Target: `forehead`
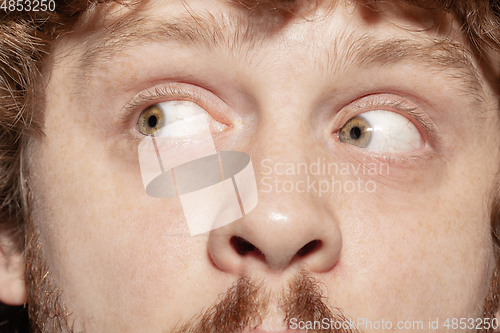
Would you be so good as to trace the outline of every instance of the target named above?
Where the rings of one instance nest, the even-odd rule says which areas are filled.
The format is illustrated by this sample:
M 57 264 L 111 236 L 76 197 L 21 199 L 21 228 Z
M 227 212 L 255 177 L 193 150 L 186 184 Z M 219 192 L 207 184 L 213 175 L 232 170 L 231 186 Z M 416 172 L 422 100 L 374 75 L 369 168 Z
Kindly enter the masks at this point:
M 313 8 L 309 5 L 295 15 L 286 18 L 271 11 L 266 15 L 257 15 L 253 12 L 226 0 L 210 1 L 164 1 L 143 1 L 139 6 L 124 7 L 114 3 L 95 8 L 87 13 L 78 27 L 80 37 L 85 36 L 85 61 L 89 63 L 95 60 L 95 55 L 105 55 L 97 52 L 107 49 L 106 55 L 123 50 L 122 46 L 144 45 L 149 42 L 162 42 L 168 40 L 211 48 L 222 48 L 240 55 L 246 53 L 251 49 L 259 49 L 271 39 L 291 42 L 295 44 L 310 45 L 322 45 L 329 49 L 345 40 L 352 42 L 352 34 L 356 35 L 353 39 L 374 34 L 388 38 L 395 32 L 420 33 L 421 36 L 441 37 L 446 36 L 448 41 L 453 40 L 462 42 L 460 33 L 457 33 L 450 15 L 439 15 L 413 7 L 402 7 L 394 4 L 386 9 L 382 5 L 366 7 L 361 4 L 344 5 L 331 1 L 323 1 Z
M 367 7 L 360 4 L 344 5 L 330 1 L 324 1 L 316 7 L 306 7 L 295 16 L 285 19 L 277 15 L 259 15 L 234 3 L 226 1 L 157 1 L 141 1 L 140 5 L 125 7 L 114 3 L 95 8 L 87 13 L 77 26 L 76 32 L 62 42 L 78 52 L 78 72 L 75 77 L 88 79 L 95 73 L 101 72 L 123 55 L 141 52 L 148 47 L 157 47 L 157 57 L 169 56 L 169 51 L 175 50 L 178 54 L 185 46 L 202 51 L 197 56 L 208 55 L 204 51 L 224 53 L 239 62 L 256 63 L 270 54 L 265 51 L 270 49 L 274 58 L 284 56 L 295 48 L 301 50 L 293 56 L 302 56 L 322 69 L 338 70 L 347 66 L 365 65 L 372 62 L 381 63 L 390 63 L 401 58 L 422 60 L 438 67 L 457 70 L 467 86 L 477 89 L 480 84 L 474 61 L 456 24 L 450 15 L 438 15 L 413 7 L 394 5 L 380 5 Z M 154 60 L 149 56 L 145 61 Z
M 393 4 L 365 7 L 359 3 L 348 5 L 326 1 L 322 2 L 316 7 L 306 7 L 296 15 L 286 19 L 276 15 L 256 15 L 250 10 L 229 1 L 202 1 L 158 0 L 140 2 L 140 5 L 126 7 L 113 3 L 91 9 L 77 25 L 74 34 L 69 34 L 57 48 L 65 58 L 69 51 L 74 61 L 66 77 L 72 78 L 72 93 L 77 96 L 84 95 L 90 86 L 110 87 L 120 85 L 121 93 L 130 86 L 130 93 L 138 88 L 133 84 L 157 76 L 164 69 L 172 79 L 196 81 L 203 73 L 214 81 L 224 73 L 244 73 L 247 81 L 261 73 L 289 73 L 303 69 L 304 78 L 312 84 L 360 69 L 405 63 L 416 64 L 449 77 L 452 84 L 462 92 L 476 96 L 476 100 L 481 101 L 484 88 L 477 65 L 451 15 L 437 15 L 421 9 Z M 290 69 L 290 63 L 301 65 Z M 169 64 L 165 59 L 173 59 Z

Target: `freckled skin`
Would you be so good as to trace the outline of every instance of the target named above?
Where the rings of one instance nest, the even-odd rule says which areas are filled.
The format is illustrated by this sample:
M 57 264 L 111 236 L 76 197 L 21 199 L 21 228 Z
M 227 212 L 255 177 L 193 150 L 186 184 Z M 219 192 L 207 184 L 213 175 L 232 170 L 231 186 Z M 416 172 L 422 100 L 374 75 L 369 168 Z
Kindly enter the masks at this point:
M 347 317 L 373 320 L 421 320 L 427 323 L 429 318 L 478 318 L 494 263 L 489 223 L 488 200 L 498 167 L 498 139 L 484 139 L 498 134 L 493 94 L 486 95 L 485 111 L 479 118 L 472 108 L 470 98 L 448 84 L 447 77 L 410 63 L 364 69 L 350 68 L 348 75 L 338 71 L 327 72 L 325 51 L 330 41 L 346 32 L 370 33 L 383 38 L 399 36 L 417 40 L 437 34 L 432 28 L 417 34 L 385 20 L 374 20 L 365 10 L 338 6 L 322 20 L 295 19 L 260 47 L 253 58 L 223 49 L 210 51 L 174 43 L 167 45 L 143 45 L 116 55 L 102 67 L 93 71 L 86 86 L 74 83 L 74 70 L 87 45 L 81 41 L 89 32 L 68 37 L 56 46 L 54 55 L 67 54 L 52 71 L 47 91 L 46 136 L 35 142 L 30 152 L 36 222 L 53 279 L 63 292 L 63 300 L 78 330 L 85 323 L 86 332 L 163 332 L 196 315 L 214 303 L 239 277 L 265 278 L 270 289 L 276 291 L 302 267 L 323 283 L 329 305 L 341 308 Z M 116 115 L 135 94 L 171 79 L 173 72 L 186 73 L 180 82 L 201 88 L 239 123 L 213 136 L 218 150 L 240 150 L 251 155 L 259 190 L 259 203 L 249 216 L 200 237 L 189 237 L 179 199 L 158 200 L 145 195 L 137 155 L 137 121 L 142 110 L 137 110 L 135 121 L 121 127 Z M 349 106 L 364 95 L 388 93 L 413 101 L 436 125 L 441 143 L 427 142 L 425 149 L 402 156 L 381 156 L 339 141 L 331 133 L 357 114 Z M 334 191 L 319 196 L 317 192 L 263 192 L 264 158 L 278 163 L 315 163 L 319 158 L 326 163 L 350 163 L 354 166 L 389 163 L 389 174 L 361 174 L 309 175 L 311 181 L 331 180 L 331 175 L 342 182 L 374 182 L 376 191 Z M 160 1 L 136 15 L 165 18 L 186 13 L 181 1 Z M 258 248 L 266 257 L 239 255 L 229 244 L 230 235 L 240 235 Z M 216 13 L 236 10 L 222 2 L 188 1 L 190 9 Z M 310 255 L 290 260 L 304 244 L 318 239 L 326 245 Z M 294 183 L 307 180 L 308 175 L 271 175 L 272 179 Z M 462 36 L 450 28 L 449 36 L 460 43 Z M 389 15 L 390 19 L 406 26 L 415 24 Z

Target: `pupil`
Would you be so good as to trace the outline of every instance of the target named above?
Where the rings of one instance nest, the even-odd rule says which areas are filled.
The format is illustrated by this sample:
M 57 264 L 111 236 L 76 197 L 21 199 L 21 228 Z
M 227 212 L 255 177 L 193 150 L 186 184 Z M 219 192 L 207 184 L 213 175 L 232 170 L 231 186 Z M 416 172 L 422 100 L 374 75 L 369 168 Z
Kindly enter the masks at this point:
M 360 138 L 361 134 L 361 129 L 359 127 L 355 127 L 351 129 L 350 134 L 351 138 L 354 140 L 356 140 Z
M 156 126 L 158 121 L 157 122 L 157 117 L 155 116 L 151 116 L 148 120 L 148 124 L 150 127 L 154 127 Z

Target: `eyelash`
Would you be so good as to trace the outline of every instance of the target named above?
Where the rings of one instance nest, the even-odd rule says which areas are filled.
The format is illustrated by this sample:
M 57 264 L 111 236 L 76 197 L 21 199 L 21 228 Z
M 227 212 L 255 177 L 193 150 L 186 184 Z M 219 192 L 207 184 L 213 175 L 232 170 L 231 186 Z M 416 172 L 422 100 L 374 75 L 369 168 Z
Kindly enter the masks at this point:
M 148 107 L 154 104 L 167 101 L 169 97 L 170 98 L 174 97 L 179 98 L 193 102 L 198 104 L 202 104 L 202 98 L 200 94 L 191 89 L 187 89 L 173 86 L 174 85 L 167 85 L 169 86 L 155 87 L 153 91 L 148 90 L 135 97 L 132 101 L 125 106 L 126 114 L 134 112 L 140 108 L 144 110 Z
M 376 97 L 356 105 L 352 108 L 355 110 L 357 115 L 373 110 L 382 109 L 398 111 L 402 116 L 410 116 L 406 118 L 414 119 L 418 124 L 417 128 L 421 128 L 426 132 L 422 136 L 427 143 L 429 137 L 433 143 L 437 143 L 438 139 L 435 129 L 431 121 L 420 112 L 417 107 L 414 106 L 403 100 L 391 98 L 384 96 L 376 96 Z M 339 128 L 335 133 L 338 133 Z M 366 96 L 362 98 L 368 97 Z
M 205 109 L 204 104 L 204 100 L 200 92 L 190 87 L 180 87 L 175 84 L 168 84 L 170 85 L 156 87 L 141 93 L 135 97 L 125 107 L 124 123 L 130 123 L 133 119 L 136 124 L 139 116 L 146 108 L 152 105 L 174 99 L 181 99 L 193 102 Z M 392 110 L 396 111 L 410 119 L 412 118 L 420 125 L 416 128 L 422 128 L 425 132 L 423 136 L 425 142 L 430 141 L 426 138 L 430 138 L 432 144 L 438 143 L 438 137 L 436 133 L 435 127 L 428 117 L 424 116 L 417 108 L 403 100 L 379 95 L 366 101 L 362 101 L 352 107 L 356 114 L 361 114 L 372 110 L 381 109 Z M 134 135 L 134 141 L 140 142 L 143 138 L 142 136 Z M 336 136 L 340 128 L 345 125 L 345 120 L 341 127 L 335 131 Z M 363 100 L 370 96 L 365 96 L 360 99 Z M 399 161 L 400 157 L 388 157 L 398 159 Z
M 168 84 L 170 85 L 159 86 L 149 89 L 137 95 L 128 103 L 124 107 L 124 112 L 121 121 L 124 127 L 128 127 L 131 123 L 135 124 L 135 129 L 137 130 L 138 125 L 137 123 L 140 116 L 145 109 L 152 105 L 159 103 L 166 102 L 170 100 L 179 99 L 190 101 L 199 105 L 204 109 L 206 109 L 203 97 L 200 92 L 190 87 L 179 87 L 178 84 Z M 130 133 L 130 138 L 139 143 L 144 137 L 142 135 Z

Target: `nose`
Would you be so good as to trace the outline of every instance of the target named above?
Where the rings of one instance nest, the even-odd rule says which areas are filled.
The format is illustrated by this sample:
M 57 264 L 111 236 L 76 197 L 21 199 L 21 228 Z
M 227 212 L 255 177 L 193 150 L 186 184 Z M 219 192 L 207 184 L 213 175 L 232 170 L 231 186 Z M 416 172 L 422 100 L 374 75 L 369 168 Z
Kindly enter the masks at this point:
M 251 213 L 238 221 L 220 228 L 211 231 L 208 242 L 208 251 L 214 264 L 220 269 L 229 273 L 240 274 L 256 265 L 260 265 L 264 269 L 276 271 L 282 271 L 293 265 L 298 265 L 311 272 L 324 272 L 333 268 L 339 259 L 342 246 L 342 239 L 340 229 L 333 215 L 324 208 L 324 204 L 318 203 L 311 195 L 304 193 L 265 193 L 259 192 L 259 204 Z
M 268 97 L 260 107 L 262 119 L 258 131 L 253 132 L 252 145 L 248 147 L 256 177 L 258 193 L 258 204 L 250 213 L 237 221 L 211 231 L 208 240 L 208 252 L 213 262 L 220 270 L 237 275 L 243 275 L 251 271 L 282 272 L 295 266 L 313 273 L 321 273 L 333 269 L 340 257 L 342 246 L 342 236 L 336 214 L 338 203 L 337 197 L 320 197 L 310 184 L 324 176 L 305 172 L 284 172 L 284 164 L 293 163 L 295 170 L 303 169 L 304 163 L 310 166 L 317 161 L 317 156 L 326 156 L 322 143 L 318 142 L 312 126 L 304 125 L 311 123 L 306 110 L 310 109 L 309 100 L 300 94 L 294 95 L 287 93 L 279 98 Z M 278 180 L 282 186 L 277 189 L 273 184 Z

